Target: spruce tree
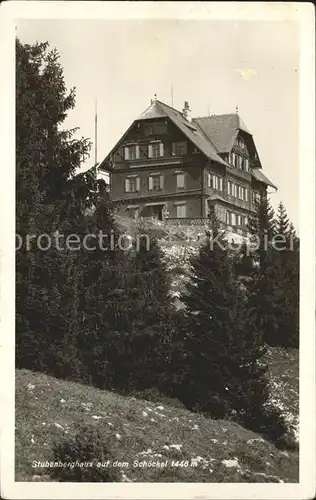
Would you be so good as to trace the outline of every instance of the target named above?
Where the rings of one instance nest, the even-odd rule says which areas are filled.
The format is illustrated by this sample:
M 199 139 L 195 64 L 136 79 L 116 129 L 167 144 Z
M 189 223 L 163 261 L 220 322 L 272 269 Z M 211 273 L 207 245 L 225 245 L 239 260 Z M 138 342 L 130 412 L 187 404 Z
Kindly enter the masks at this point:
M 275 302 L 278 306 L 278 332 L 277 336 L 274 340 L 277 345 L 281 345 L 287 347 L 298 347 L 299 343 L 299 240 L 296 235 L 293 225 L 289 221 L 286 210 L 282 202 L 279 204 L 276 224 L 277 234 L 282 237 L 284 244 L 276 247 L 275 254 L 275 268 L 278 285 L 278 293 L 274 298 Z
M 261 194 L 260 201 L 256 203 L 255 209 L 255 213 L 249 217 L 248 228 L 252 240 L 257 241 L 258 248 L 252 252 L 253 258 L 259 262 L 261 266 L 265 266 L 265 260 L 269 251 L 271 248 L 271 242 L 275 232 L 275 214 L 269 199 L 265 193 Z
M 258 328 L 262 329 L 264 341 L 271 346 L 298 347 L 299 311 L 299 242 L 289 221 L 284 205 L 280 202 L 276 219 L 275 230 L 275 239 L 265 256 L 264 265 L 252 273 L 252 279 L 249 284 L 251 303 L 255 311 Z
M 128 325 L 122 305 L 121 295 L 124 293 L 122 280 L 126 271 L 126 263 L 124 253 L 116 246 L 120 235 L 119 230 L 114 220 L 109 204 L 105 198 L 101 197 L 96 201 L 95 211 L 87 217 L 87 229 L 86 248 L 82 250 L 82 265 L 84 270 L 81 293 L 81 307 L 83 319 L 81 332 L 79 336 L 79 348 L 81 360 L 84 370 L 84 381 L 100 387 L 111 387 L 114 383 L 113 362 L 119 364 L 119 354 L 116 358 L 121 331 L 126 329 Z
M 111 361 L 111 371 L 114 375 L 113 380 L 117 388 L 127 391 L 142 390 L 152 388 L 160 389 L 167 384 L 170 366 L 170 349 L 175 329 L 175 323 L 176 313 L 170 295 L 170 284 L 168 275 L 161 250 L 156 239 L 144 224 L 140 224 L 132 235 L 133 245 L 130 251 L 125 256 L 125 271 L 122 281 L 122 289 L 118 301 L 118 306 L 121 312 L 118 324 L 116 351 L 112 350 Z
M 190 406 L 218 418 L 234 417 L 252 428 L 263 431 L 267 417 L 266 406 L 268 399 L 268 385 L 266 375 L 266 367 L 262 360 L 265 351 L 261 331 L 256 328 L 252 310 L 247 301 L 234 274 L 231 256 L 223 233 L 215 241 L 211 239 L 201 247 L 198 255 L 192 259 L 193 273 L 191 282 L 188 286 L 187 293 L 183 298 L 186 306 L 187 322 L 187 330 L 184 343 L 186 352 L 182 399 Z M 276 426 L 280 435 L 285 429 L 277 417 Z
M 67 91 L 57 51 L 49 48 L 48 43 L 23 44 L 16 40 L 16 232 L 23 240 L 23 244 L 16 254 L 16 354 L 17 366 L 45 371 L 62 373 L 62 348 L 65 344 L 65 335 L 71 333 L 73 338 L 80 329 L 79 315 L 71 316 L 77 308 L 78 268 L 69 252 L 57 250 L 54 243 L 46 250 L 42 250 L 34 238 L 30 250 L 25 245 L 27 236 L 33 234 L 39 237 L 45 233 L 54 241 L 54 233 L 68 228 L 68 233 L 76 233 L 78 221 L 82 218 L 84 205 L 90 202 L 86 197 L 89 181 L 86 176 L 74 181 L 75 171 L 89 152 L 90 146 L 87 140 L 74 138 L 75 130 L 65 130 L 62 125 L 68 113 L 75 105 L 74 89 Z M 78 355 L 73 353 L 72 361 L 66 363 L 77 371 L 75 364 Z
M 287 214 L 285 207 L 282 201 L 278 204 L 278 209 L 275 222 L 275 229 L 277 234 L 287 235 L 289 234 L 290 226 L 289 220 Z

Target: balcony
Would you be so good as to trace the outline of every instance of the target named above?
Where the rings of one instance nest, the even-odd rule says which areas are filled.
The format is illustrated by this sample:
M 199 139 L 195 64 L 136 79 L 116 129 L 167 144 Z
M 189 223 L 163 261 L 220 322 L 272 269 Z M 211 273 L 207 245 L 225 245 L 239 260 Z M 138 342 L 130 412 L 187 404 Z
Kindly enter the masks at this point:
M 195 165 L 200 162 L 202 166 L 201 160 L 202 156 L 196 153 L 191 154 L 183 155 L 180 156 L 168 155 L 149 158 L 142 158 L 130 160 L 123 160 L 123 159 L 118 162 L 113 163 L 112 167 L 112 171 L 136 169 L 150 167 L 157 167 L 184 165 Z

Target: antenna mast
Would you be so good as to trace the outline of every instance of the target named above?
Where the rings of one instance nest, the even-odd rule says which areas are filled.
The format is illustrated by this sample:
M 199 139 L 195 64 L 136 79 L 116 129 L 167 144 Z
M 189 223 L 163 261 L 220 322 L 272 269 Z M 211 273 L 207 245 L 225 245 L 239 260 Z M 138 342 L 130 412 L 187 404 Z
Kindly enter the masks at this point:
M 97 133 L 97 125 L 98 127 L 97 118 L 97 98 L 95 98 L 95 131 L 94 129 L 95 137 L 95 167 L 97 163 L 97 138 L 98 140 Z

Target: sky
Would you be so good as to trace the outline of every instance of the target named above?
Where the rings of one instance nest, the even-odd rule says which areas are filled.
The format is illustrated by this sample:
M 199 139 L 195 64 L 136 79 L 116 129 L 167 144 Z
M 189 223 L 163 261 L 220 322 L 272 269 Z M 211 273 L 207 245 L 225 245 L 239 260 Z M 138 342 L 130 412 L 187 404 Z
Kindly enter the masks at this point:
M 81 128 L 78 135 L 91 138 L 94 143 L 94 119 L 96 98 L 98 113 L 98 162 L 102 161 L 130 125 L 148 106 L 155 93 L 159 100 L 171 105 L 173 86 L 173 106 L 181 110 L 185 100 L 189 102 L 193 117 L 214 114 L 234 113 L 237 105 L 240 116 L 252 134 L 266 175 L 278 186 L 278 192 L 270 196 L 274 208 L 282 200 L 295 227 L 299 231 L 299 28 L 293 21 L 174 20 L 54 20 L 18 20 L 16 34 L 23 43 L 31 43 L 48 41 L 51 47 L 56 47 L 59 53 L 67 87 L 76 87 L 76 109 L 70 112 L 65 126 Z M 84 168 L 94 165 L 94 148 L 90 157 Z

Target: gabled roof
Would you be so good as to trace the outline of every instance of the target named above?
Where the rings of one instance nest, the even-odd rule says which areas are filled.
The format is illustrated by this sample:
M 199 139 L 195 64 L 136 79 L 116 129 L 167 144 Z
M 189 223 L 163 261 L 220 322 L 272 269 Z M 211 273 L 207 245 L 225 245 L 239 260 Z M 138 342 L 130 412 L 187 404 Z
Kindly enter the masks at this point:
M 181 112 L 156 99 L 140 116 L 136 121 L 164 117 L 168 118 L 188 137 L 196 147 L 210 159 L 226 166 L 226 162 L 219 156 L 217 151 L 211 140 L 207 138 L 200 128 L 186 119 Z
M 221 154 L 230 152 L 234 145 L 239 131 L 242 131 L 247 134 L 250 148 L 256 153 L 256 150 L 252 135 L 238 114 L 227 114 L 193 118 L 191 122 L 186 119 L 180 111 L 156 99 L 155 98 L 147 109 L 136 119 L 102 162 L 99 167 L 101 170 L 105 161 L 106 161 L 136 123 L 142 120 L 148 120 L 158 118 L 169 118 L 197 148 L 209 159 L 224 165 L 229 166 L 220 155 Z M 252 177 L 257 180 L 276 189 L 278 188 L 262 173 L 260 161 L 259 162 L 259 168 L 254 168 L 251 173 Z
M 193 118 L 192 122 L 198 126 L 202 130 L 209 140 L 211 140 L 219 153 L 226 153 L 231 151 L 237 137 L 239 130 L 242 130 L 251 136 L 251 134 L 238 114 L 234 114 L 214 115 L 205 117 Z

